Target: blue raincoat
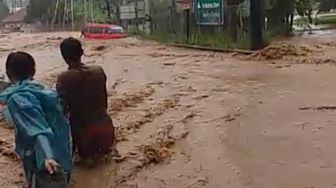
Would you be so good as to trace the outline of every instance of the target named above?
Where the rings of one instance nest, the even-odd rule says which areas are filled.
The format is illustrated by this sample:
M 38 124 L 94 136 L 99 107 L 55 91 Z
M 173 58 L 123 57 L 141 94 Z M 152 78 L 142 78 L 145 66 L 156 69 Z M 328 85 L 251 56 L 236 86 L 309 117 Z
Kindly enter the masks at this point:
M 15 137 L 16 151 L 23 162 L 23 164 L 28 180 L 31 181 L 31 175 L 44 169 L 44 161 L 47 159 L 55 159 L 67 173 L 71 173 L 72 164 L 71 157 L 70 134 L 70 127 L 62 112 L 56 92 L 46 89 L 42 86 L 31 80 L 24 80 L 14 84 L 0 94 L 0 101 L 7 103 L 8 112 L 4 114 L 5 118 L 13 124 L 15 132 Z

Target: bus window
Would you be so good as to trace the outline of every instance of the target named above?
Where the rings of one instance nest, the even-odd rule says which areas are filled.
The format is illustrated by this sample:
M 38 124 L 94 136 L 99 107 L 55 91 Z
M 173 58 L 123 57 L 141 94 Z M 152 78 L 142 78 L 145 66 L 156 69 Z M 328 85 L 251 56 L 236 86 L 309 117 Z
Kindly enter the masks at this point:
M 89 33 L 94 34 L 100 34 L 104 33 L 104 28 L 100 27 L 89 27 L 88 30 Z
M 108 34 L 118 34 L 123 33 L 123 29 L 121 28 L 108 28 L 107 31 Z

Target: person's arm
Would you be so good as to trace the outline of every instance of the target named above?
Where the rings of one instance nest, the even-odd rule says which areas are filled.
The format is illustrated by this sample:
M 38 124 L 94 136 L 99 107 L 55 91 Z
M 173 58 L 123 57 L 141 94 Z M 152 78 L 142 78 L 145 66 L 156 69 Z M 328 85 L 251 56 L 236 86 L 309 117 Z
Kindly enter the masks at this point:
M 106 89 L 107 85 L 106 87 L 107 83 L 107 77 L 104 71 L 105 70 L 102 70 L 104 77 L 104 81 L 105 85 L 104 90 L 105 103 L 105 107 L 107 110 L 108 106 L 108 100 L 107 87 Z
M 56 83 L 56 88 L 59 98 L 60 98 L 60 102 L 63 108 L 64 115 L 67 116 L 68 116 L 69 110 L 68 111 L 68 106 L 66 98 L 66 90 L 64 82 L 62 79 L 62 76 L 59 76 Z
M 50 161 L 55 162 L 53 161 L 54 157 L 52 149 L 52 145 L 51 140 L 53 140 L 54 135 L 52 130 L 49 126 L 45 118 L 45 115 L 38 100 L 32 95 L 22 94 L 17 94 L 12 96 L 8 103 L 8 107 L 9 111 L 12 115 L 15 124 L 18 131 L 23 137 L 28 138 L 34 141 L 34 150 L 37 168 L 42 170 L 43 169 L 47 169 L 50 173 L 49 165 Z

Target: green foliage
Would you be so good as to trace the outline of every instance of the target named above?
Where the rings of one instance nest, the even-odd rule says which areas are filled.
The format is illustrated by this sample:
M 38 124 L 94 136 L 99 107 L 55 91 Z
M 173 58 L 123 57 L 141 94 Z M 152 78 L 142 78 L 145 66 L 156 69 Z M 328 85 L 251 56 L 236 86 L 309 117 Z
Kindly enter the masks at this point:
M 321 16 L 317 17 L 316 22 L 315 20 L 316 24 L 329 25 L 329 24 L 331 25 L 335 25 L 336 23 L 336 16 L 334 15 L 329 15 L 325 16 Z
M 94 2 L 93 4 L 93 8 L 88 2 L 90 1 L 87 1 L 87 8 L 86 12 L 88 21 L 93 21 L 97 23 L 104 23 L 106 20 L 106 16 L 101 8 L 101 4 L 98 2 Z M 78 22 L 82 21 L 85 22 L 85 8 L 84 4 L 82 0 L 78 0 L 80 1 L 77 1 L 74 7 L 74 12 L 75 20 Z M 93 10 L 93 14 L 92 16 L 92 12 Z
M 195 45 L 211 47 L 215 48 L 232 49 L 250 49 L 250 40 L 249 36 L 245 33 L 239 33 L 238 37 L 236 41 L 233 40 L 229 32 L 217 32 L 217 33 L 211 34 L 203 34 L 199 33 L 192 35 L 192 36 L 189 42 L 190 44 Z
M 234 41 L 231 36 L 228 32 L 218 32 L 209 34 L 199 33 L 192 34 L 189 40 L 188 44 L 215 48 L 228 49 L 250 49 L 250 39 L 247 33 L 240 33 L 237 41 Z M 146 39 L 154 40 L 163 43 L 183 43 L 187 42 L 185 36 L 178 36 L 161 32 L 155 32 L 157 33 L 153 33 L 149 36 L 145 36 Z
M 309 16 L 311 13 L 313 9 L 313 7 L 314 1 L 312 0 L 297 0 L 296 5 L 297 13 L 301 16 Z
M 298 15 L 302 16 L 301 20 L 305 22 L 306 23 L 299 23 L 302 24 L 308 25 L 313 23 L 313 19 L 312 17 L 315 4 L 316 6 L 316 1 L 314 0 L 267 0 L 269 5 L 273 8 L 269 11 L 269 12 L 268 16 L 271 30 L 273 28 L 285 27 L 288 31 L 287 33 L 291 33 L 293 26 L 293 20 L 295 11 L 296 11 Z
M 44 22 L 51 21 L 54 15 L 56 6 L 56 0 L 30 0 L 30 4 L 27 10 L 27 18 L 26 16 L 27 21 L 31 21 L 35 19 L 39 19 Z M 86 12 L 88 21 L 92 21 L 100 23 L 104 23 L 106 20 L 106 16 L 102 7 L 105 3 L 105 0 L 93 0 L 93 2 L 91 5 L 90 0 L 87 0 L 87 5 Z M 74 18 L 75 23 L 79 26 L 83 25 L 85 22 L 85 9 L 83 0 L 74 0 Z M 62 23 L 64 12 L 65 0 L 59 0 L 56 22 L 58 24 Z M 66 21 L 71 21 L 71 15 L 68 14 L 68 18 L 66 18 Z M 70 13 L 70 6 L 68 3 L 67 8 L 68 8 L 67 13 Z M 93 3 L 93 8 L 92 6 Z
M 323 12 L 327 12 L 331 10 L 331 9 L 335 9 L 336 7 L 336 1 L 334 0 L 320 0 L 319 11 Z
M 227 0 L 227 4 L 230 5 L 238 5 L 243 2 L 245 1 L 243 0 Z
M 7 16 L 8 16 L 10 11 L 7 5 L 4 1 L 0 1 L 0 20 L 2 20 Z
M 296 0 L 296 9 L 298 14 L 303 17 L 307 17 L 308 19 L 308 21 L 311 25 L 313 22 L 312 16 L 313 10 L 313 6 L 315 2 L 314 0 Z
M 44 20 L 50 18 L 52 15 L 52 10 L 55 0 L 30 0 L 30 3 L 27 10 L 27 15 L 26 19 L 29 20 L 39 19 Z

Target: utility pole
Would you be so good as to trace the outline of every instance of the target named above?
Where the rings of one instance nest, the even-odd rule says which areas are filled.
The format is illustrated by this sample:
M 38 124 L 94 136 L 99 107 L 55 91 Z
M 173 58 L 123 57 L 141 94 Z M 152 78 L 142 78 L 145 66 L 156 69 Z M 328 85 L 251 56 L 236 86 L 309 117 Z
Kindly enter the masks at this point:
M 71 13 L 72 27 L 73 32 L 75 30 L 75 26 L 74 13 L 74 0 L 71 0 Z
M 15 1 L 11 0 L 12 12 L 10 13 L 14 13 L 14 2 Z
M 108 15 L 106 16 L 109 18 L 111 18 L 111 15 L 110 4 L 109 0 L 105 0 L 106 4 L 107 12 Z
M 139 21 L 138 9 L 139 11 L 138 6 L 138 0 L 135 0 L 135 9 L 134 7 L 135 11 L 135 17 L 136 31 L 139 31 L 139 22 L 138 19 Z
M 53 30 L 54 28 L 55 22 L 56 20 L 59 7 L 59 1 L 61 0 L 57 0 L 56 3 L 54 10 L 54 12 L 52 20 L 52 25 L 51 26 Z
M 66 21 L 67 16 L 68 18 L 68 1 L 66 0 L 64 0 L 64 7 L 63 16 L 63 20 L 61 21 L 63 21 L 62 25 L 63 29 L 65 29 Z
M 84 0 L 84 23 L 86 24 L 88 19 L 87 14 L 87 2 L 88 1 Z
M 15 14 L 16 10 L 16 0 L 12 1 L 14 2 L 13 5 L 13 11 Z
M 263 18 L 263 11 L 262 7 L 263 0 L 250 0 L 251 2 L 250 10 L 251 14 L 250 13 L 251 21 L 250 25 L 251 29 L 251 46 L 252 50 L 257 50 L 262 48 L 263 46 L 263 33 L 262 22 L 264 21 Z
M 189 43 L 190 33 L 190 0 L 182 0 L 182 9 L 184 10 L 185 14 L 186 35 L 186 41 L 187 45 Z
M 94 24 L 95 21 L 94 14 L 94 5 L 93 0 L 90 0 L 91 4 L 91 20 Z

